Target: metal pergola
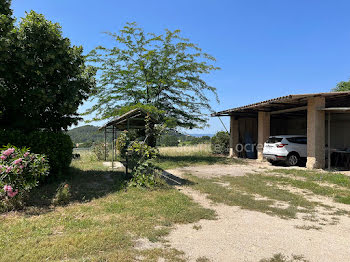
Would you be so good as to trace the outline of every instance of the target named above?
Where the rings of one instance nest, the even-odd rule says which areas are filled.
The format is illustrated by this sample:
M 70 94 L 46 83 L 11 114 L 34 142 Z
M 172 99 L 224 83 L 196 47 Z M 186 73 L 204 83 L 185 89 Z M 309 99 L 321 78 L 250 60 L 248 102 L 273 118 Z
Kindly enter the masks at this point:
M 128 131 L 133 129 L 140 130 L 145 130 L 147 122 L 146 117 L 148 116 L 152 126 L 153 127 L 157 122 L 151 115 L 144 110 L 140 108 L 135 109 L 131 110 L 124 114 L 116 118 L 111 120 L 101 127 L 99 130 L 104 130 L 104 134 L 105 156 L 105 162 L 107 159 L 107 134 L 112 134 L 112 171 L 114 167 L 115 158 L 116 154 L 115 153 L 115 143 L 117 138 L 118 132 L 124 131 Z M 128 174 L 128 156 L 126 153 L 126 162 L 125 166 L 126 170 L 126 174 Z

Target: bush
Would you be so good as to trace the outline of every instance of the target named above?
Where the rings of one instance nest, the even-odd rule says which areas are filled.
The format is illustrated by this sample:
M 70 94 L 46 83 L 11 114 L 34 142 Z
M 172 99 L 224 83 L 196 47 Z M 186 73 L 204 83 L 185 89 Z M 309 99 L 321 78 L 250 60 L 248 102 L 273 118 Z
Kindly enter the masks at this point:
M 71 197 L 70 187 L 69 184 L 65 183 L 61 183 L 57 190 L 54 198 L 52 202 L 53 205 L 65 205 L 69 204 Z
M 123 133 L 120 133 L 116 141 L 116 148 L 118 151 L 121 157 L 124 158 L 126 157 L 127 147 L 130 142 L 130 136 L 129 132 L 125 131 L 121 132 Z
M 162 146 L 178 146 L 179 142 L 178 137 L 174 135 L 166 135 L 161 137 L 161 141 L 160 142 Z
M 95 143 L 93 146 L 92 150 L 93 152 L 96 156 L 98 160 L 104 160 L 105 158 L 105 152 L 107 158 L 109 153 L 108 145 L 106 148 L 104 142 L 99 142 L 101 143 Z
M 146 144 L 138 141 L 133 141 L 126 151 L 129 157 L 129 166 L 132 170 L 132 178 L 129 184 L 130 186 L 134 186 L 151 187 L 156 185 L 158 180 L 157 168 L 154 164 L 152 160 L 153 160 L 157 157 L 159 153 L 157 149 Z
M 129 183 L 129 186 L 146 187 L 152 187 L 159 184 L 158 173 L 158 168 L 154 165 L 153 160 L 158 156 L 159 152 L 155 147 L 150 146 L 143 142 L 139 141 L 134 141 L 130 142 L 129 132 L 124 132 L 119 135 L 116 143 L 116 147 L 122 157 L 124 158 L 128 155 L 128 167 L 132 170 L 131 172 L 132 178 Z
M 24 147 L 20 149 L 9 145 L 0 150 L 0 199 L 3 206 L 8 209 L 13 203 L 22 198 L 24 194 L 30 191 L 33 187 L 37 186 L 40 178 L 49 174 L 49 166 L 45 155 L 34 154 L 30 152 L 28 148 Z
M 18 147 L 26 147 L 30 148 L 31 152 L 38 154 L 44 154 L 48 157 L 50 168 L 50 173 L 53 175 L 57 175 L 61 173 L 67 169 L 71 162 L 72 158 L 73 144 L 69 136 L 61 132 L 57 133 L 52 132 L 48 131 L 35 131 L 25 134 L 18 130 L 0 130 L 0 146 L 11 144 Z
M 211 149 L 214 154 L 228 154 L 229 152 L 229 150 L 230 136 L 228 132 L 220 131 L 219 130 L 211 139 Z

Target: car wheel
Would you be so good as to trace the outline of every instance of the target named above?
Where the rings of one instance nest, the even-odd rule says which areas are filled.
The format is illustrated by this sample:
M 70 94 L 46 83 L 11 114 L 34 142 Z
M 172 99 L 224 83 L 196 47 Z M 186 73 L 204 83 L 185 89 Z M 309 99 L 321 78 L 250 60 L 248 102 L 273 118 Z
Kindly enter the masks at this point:
M 300 158 L 298 154 L 294 153 L 293 153 L 289 155 L 288 156 L 286 162 L 287 165 L 290 166 L 294 166 L 298 165 L 298 164 L 300 160 Z

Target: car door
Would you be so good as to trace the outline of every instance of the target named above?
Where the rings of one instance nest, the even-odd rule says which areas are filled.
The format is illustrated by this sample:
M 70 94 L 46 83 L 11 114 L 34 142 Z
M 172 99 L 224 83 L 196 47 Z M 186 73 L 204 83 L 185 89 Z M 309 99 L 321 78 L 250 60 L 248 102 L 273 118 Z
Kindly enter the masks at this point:
M 305 137 L 295 137 L 291 138 L 293 145 L 295 151 L 298 152 L 299 156 L 304 158 L 307 157 L 307 138 Z

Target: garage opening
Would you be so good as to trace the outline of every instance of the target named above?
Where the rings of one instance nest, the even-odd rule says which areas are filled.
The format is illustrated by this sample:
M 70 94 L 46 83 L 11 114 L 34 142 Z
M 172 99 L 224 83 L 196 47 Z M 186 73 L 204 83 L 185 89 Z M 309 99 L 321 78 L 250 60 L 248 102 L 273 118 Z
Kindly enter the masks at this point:
M 253 104 L 226 110 L 212 114 L 212 116 L 230 116 L 230 156 L 249 158 L 262 160 L 264 156 L 263 153 L 263 144 L 267 141 L 270 136 L 285 135 L 299 135 L 307 138 L 306 149 L 307 168 L 322 168 L 334 166 L 344 167 L 350 169 L 350 92 L 334 92 L 332 93 L 323 93 L 285 96 Z

